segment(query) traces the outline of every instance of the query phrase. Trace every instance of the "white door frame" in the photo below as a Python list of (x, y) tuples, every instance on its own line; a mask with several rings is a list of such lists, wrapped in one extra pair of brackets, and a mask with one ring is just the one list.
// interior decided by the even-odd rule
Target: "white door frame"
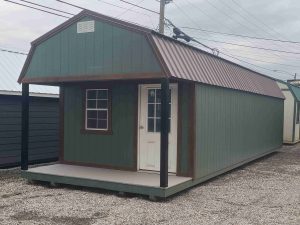
[[(147, 87), (152, 88), (150, 87), (156, 88), (161, 87), (161, 85), (156, 83), (157, 84), (139, 84), (138, 87), (138, 121), (136, 129), (137, 129), (137, 171), (148, 171), (146, 170), (140, 169), (140, 154), (141, 156), (140, 149), (140, 145), (141, 141), (140, 134), (141, 114), (141, 91), (142, 87)], [(176, 162), (175, 169), (176, 171), (174, 172), (168, 172), (171, 173), (177, 173), (177, 163), (178, 159), (177, 160), (178, 154), (178, 144), (177, 140), (178, 130), (178, 106), (178, 85), (177, 83), (173, 83), (169, 85), (171, 86), (169, 87), (176, 87), (177, 93), (177, 104), (176, 102), (177, 107), (176, 108), (177, 118), (175, 122), (176, 124), (176, 151), (175, 153), (176, 157), (175, 164)], [(161, 171), (150, 171), (154, 173), (158, 173)]]

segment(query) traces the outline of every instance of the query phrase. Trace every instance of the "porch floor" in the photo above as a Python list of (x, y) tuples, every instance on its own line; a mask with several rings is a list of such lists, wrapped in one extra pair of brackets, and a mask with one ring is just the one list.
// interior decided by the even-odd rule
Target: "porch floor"
[(29, 169), (26, 171), (22, 171), (22, 176), (28, 179), (33, 180), (49, 181), (49, 182), (70, 184), (74, 185), (100, 188), (117, 191), (128, 192), (160, 197), (166, 197), (182, 190), (190, 186), (193, 178), (187, 177), (181, 177), (174, 175), (169, 175), (169, 185), (166, 189), (159, 186), (160, 181), (160, 177), (158, 173), (129, 171), (125, 171), (90, 167), (61, 164), (55, 164), (53, 165), (41, 166)]

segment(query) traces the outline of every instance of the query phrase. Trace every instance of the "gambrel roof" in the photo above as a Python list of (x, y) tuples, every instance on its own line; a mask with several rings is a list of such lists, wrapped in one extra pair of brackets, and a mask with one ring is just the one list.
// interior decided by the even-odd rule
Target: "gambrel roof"
[[(84, 10), (64, 23), (32, 42), (32, 48), (20, 75), (19, 82), (34, 83), (43, 83), (75, 81), (121, 79), (138, 79), (167, 77), (198, 82), (210, 85), (213, 85), (257, 94), (279, 98), (285, 98), (275, 81), (271, 78), (242, 66), (189, 45), (160, 34), (150, 29), (110, 17), (88, 10)], [(96, 72), (93, 74), (87, 74), (80, 76), (70, 76), (73, 74), (66, 74), (69, 76), (59, 76), (56, 74), (48, 74), (46, 78), (33, 78), (25, 77), (36, 48), (44, 42), (85, 17), (93, 18), (95, 21), (99, 21), (142, 35), (149, 45), (151, 49), (152, 53), (156, 60), (152, 60), (153, 68), (157, 62), (161, 71), (152, 71), (146, 72), (142, 77), (142, 72), (138, 71), (134, 74), (127, 71), (122, 74), (119, 72), (111, 72), (105, 76), (101, 76)]]

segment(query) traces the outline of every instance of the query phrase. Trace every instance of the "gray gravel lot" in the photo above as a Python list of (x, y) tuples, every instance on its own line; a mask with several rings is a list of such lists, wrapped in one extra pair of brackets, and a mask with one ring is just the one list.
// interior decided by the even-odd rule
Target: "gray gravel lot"
[(141, 196), (119, 197), (113, 192), (67, 186), (62, 186), (58, 188), (50, 188), (45, 184), (39, 184), (31, 185), (21, 178), (19, 169), (0, 170), (0, 224), (40, 224), (48, 224), (55, 225), (59, 224), (76, 225), (107, 224), (216, 224), (231, 224), (244, 225), (253, 224), (274, 225), (279, 224), (300, 225), (300, 145), (290, 147), (283, 147), (279, 152), (259, 160), (181, 193), (163, 202), (152, 202)]

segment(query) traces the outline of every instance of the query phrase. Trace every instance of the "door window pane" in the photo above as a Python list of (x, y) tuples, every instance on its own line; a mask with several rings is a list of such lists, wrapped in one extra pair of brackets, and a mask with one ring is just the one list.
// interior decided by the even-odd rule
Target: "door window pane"
[(148, 117), (154, 117), (155, 105), (156, 104), (148, 104)]
[(160, 118), (156, 118), (156, 132), (160, 132), (161, 128), (161, 123), (159, 122), (161, 122)]
[(159, 103), (160, 104), (156, 104), (156, 112), (155, 116), (160, 118), (161, 114), (161, 104)]
[[(148, 111), (147, 119), (148, 117), (148, 132), (160, 132), (161, 126), (161, 90), (157, 88), (150, 88), (152, 89), (148, 89), (148, 105), (147, 103), (148, 108), (147, 113)], [(171, 104), (171, 91), (170, 89), (170, 94), (169, 113), (169, 120), (170, 122)], [(170, 123), (169, 125), (169, 132), (170, 130)]]
[(156, 89), (149, 89), (148, 92), (148, 103), (154, 103), (155, 101)]
[(155, 131), (154, 128), (154, 119), (152, 118), (148, 118), (148, 132), (154, 132)]

